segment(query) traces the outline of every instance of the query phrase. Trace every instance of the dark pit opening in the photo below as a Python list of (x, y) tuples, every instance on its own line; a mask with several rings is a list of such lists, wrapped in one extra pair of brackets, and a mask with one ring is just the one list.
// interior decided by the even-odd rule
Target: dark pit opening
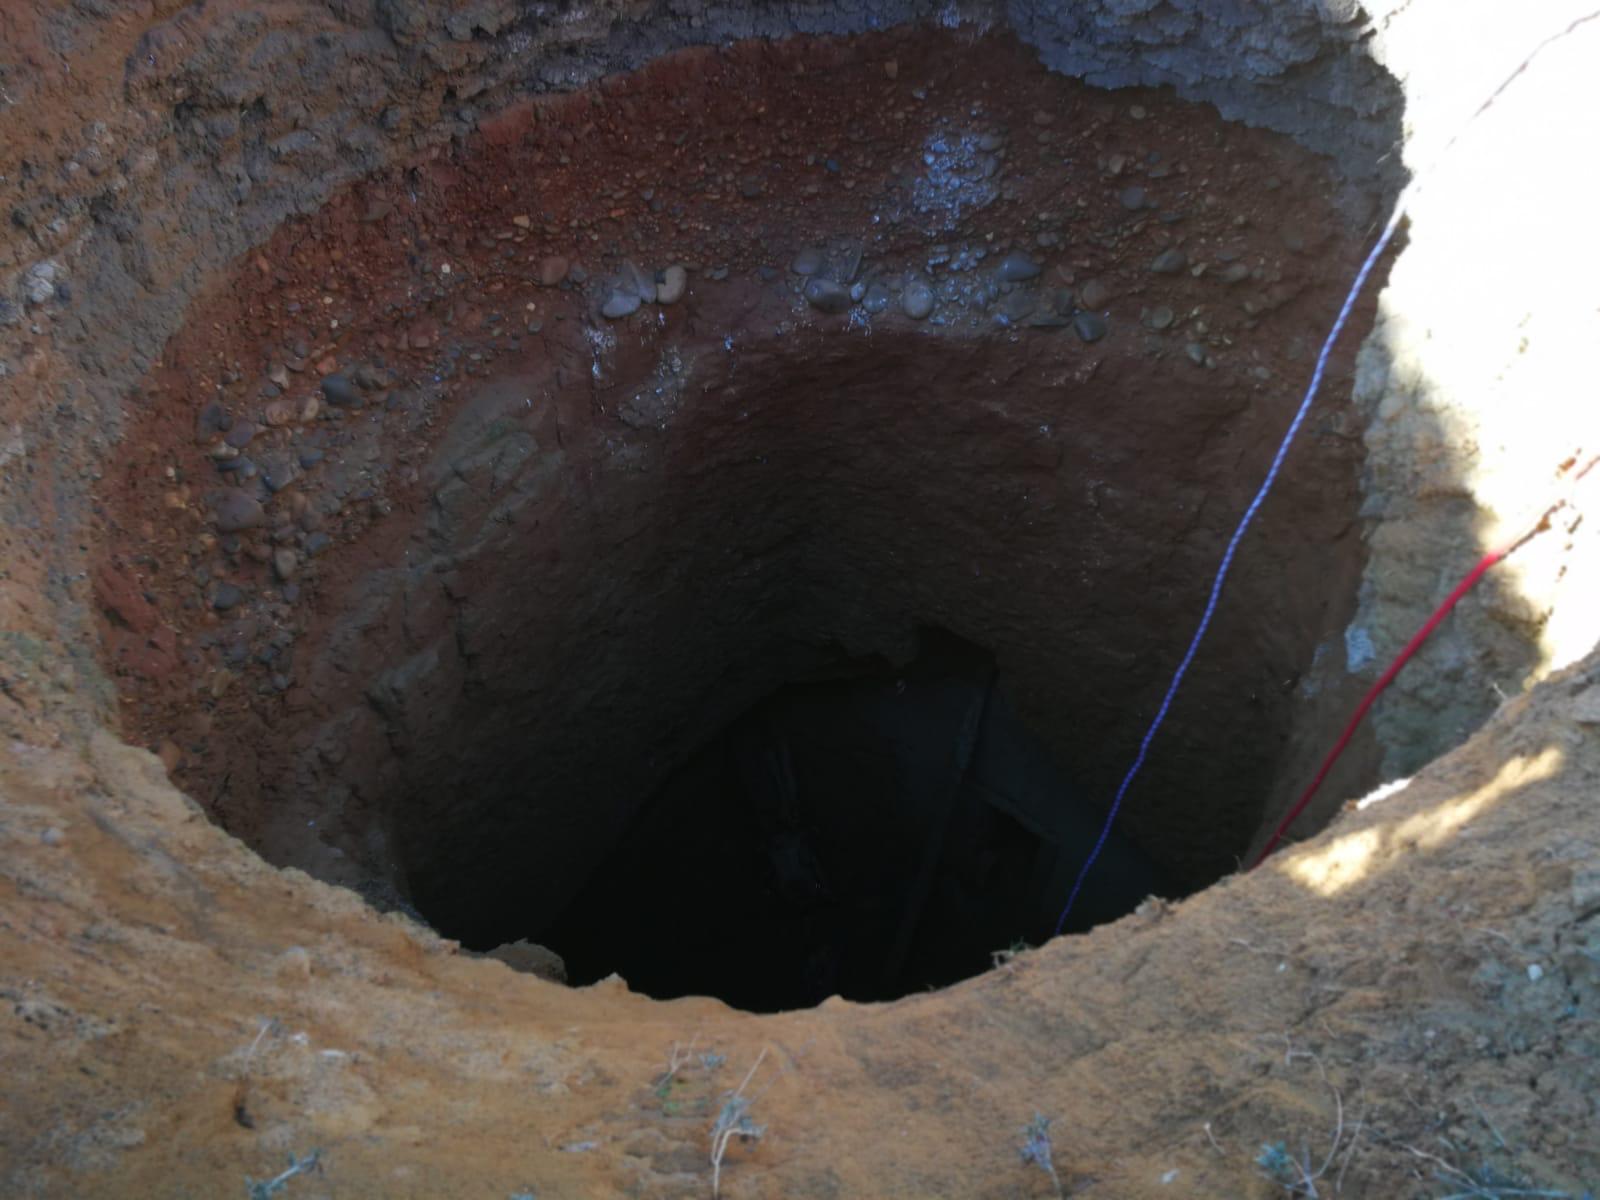
[[(107, 527), (95, 585), (128, 737), (157, 749), (211, 817), (266, 856), (420, 917), (473, 950), (584, 983), (615, 972), (653, 996), (708, 992), (754, 1010), (895, 996), (981, 972), (998, 952), (1044, 939), (1202, 611), (1213, 571), (1277, 444), (1355, 255), (1327, 166), (1290, 144), (1159, 92), (1102, 93), (1053, 76), (1006, 38), (959, 44), (926, 29), (846, 42), (757, 43), (675, 56), (588, 93), (513, 106), (449, 149), (366, 181), (273, 236), (213, 292), (144, 386), (142, 416), (103, 491)], [(1240, 554), (1216, 621), (1075, 915), (1074, 929), (1123, 914), (1151, 892), (1183, 896), (1233, 870), (1306, 739), (1305, 720), (1353, 606), (1363, 558), (1357, 514), (1361, 439), (1342, 351), (1317, 411)]]
[[(774, 1010), (816, 1003), (834, 994), (857, 1000), (884, 1000), (977, 975), (1007, 948), (1043, 942), (1055, 923), (1066, 876), (1097, 835), (1102, 813), (1083, 797), (1011, 710), (991, 654), (940, 631), (923, 631), (909, 663), (843, 659), (823, 678), (783, 686), (714, 737), (659, 789), (542, 939), (563, 957), (572, 983), (589, 983), (617, 970), (634, 988), (660, 998), (707, 992), (745, 1009)], [(1070, 920), (1073, 932), (1122, 915), (1163, 887), (1152, 863), (1115, 833)]]
[[(711, 993), (752, 1010), (797, 1007), (829, 996), (882, 1000), (976, 974), (1011, 946), (1044, 941), (1187, 635), (1247, 484), (1231, 464), (1271, 449), (1239, 392), (1204, 378), (1168, 392), (1143, 362), (1107, 364), (1085, 385), (1061, 388), (1062, 343), (878, 335), (870, 342), (797, 336), (746, 347), (675, 345), (677, 370), (664, 387), (656, 347), (614, 359), (617, 403), (656, 405), (625, 469), (605, 458), (582, 487), (570, 469), (517, 490), (480, 486), (524, 451), (484, 437), (534, 384), (514, 373), (483, 385), (449, 430), (430, 531), (449, 568), (419, 581), (422, 596), (442, 587), (453, 611), (435, 618), (409, 600), (418, 652), (381, 668), (366, 693), (395, 758), (379, 785), (402, 895), (437, 928), (476, 950), (527, 942), (556, 952), (576, 984), (617, 973), (651, 996)], [(1359, 558), (1346, 542), (1355, 476), (1337, 446), (1290, 485), (1260, 535), (1147, 773), (1072, 919), (1075, 930), (1126, 914), (1149, 894), (1184, 895), (1235, 868), (1258, 824), (1290, 730), (1297, 681), (1351, 596)]]

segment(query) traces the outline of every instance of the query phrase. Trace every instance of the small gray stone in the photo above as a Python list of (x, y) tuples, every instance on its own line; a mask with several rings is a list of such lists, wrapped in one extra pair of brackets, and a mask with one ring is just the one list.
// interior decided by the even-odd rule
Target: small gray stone
[(371, 363), (364, 363), (354, 369), (353, 376), (356, 383), (365, 390), (379, 390), (389, 386), (391, 379), (388, 373), (383, 369)]
[(796, 274), (807, 277), (814, 276), (822, 269), (824, 262), (821, 252), (814, 248), (808, 247), (801, 250), (792, 261), (790, 269)]
[(657, 287), (653, 273), (647, 272), (630, 260), (624, 262), (619, 274), (619, 285), (625, 290), (631, 290), (637, 295), (641, 303), (654, 302), (657, 294)]
[(226, 611), (233, 608), (242, 603), (245, 598), (243, 591), (235, 584), (225, 581), (218, 584), (213, 591), (211, 601), (212, 607), (219, 611)]
[(248, 446), (258, 430), (255, 424), (247, 420), (240, 420), (233, 423), (223, 439), (224, 443), (229, 446), (241, 450)]
[(299, 564), (299, 556), (294, 550), (287, 547), (280, 547), (273, 552), (273, 565), (275, 573), (280, 580), (285, 581), (291, 580), (297, 571)]
[(1231, 285), (1240, 283), (1250, 278), (1251, 270), (1249, 266), (1243, 263), (1232, 263), (1216, 276), (1224, 284)]
[(355, 382), (344, 374), (336, 372), (323, 378), (320, 385), (323, 396), (330, 404), (340, 407), (358, 407), (364, 402), (361, 393)]
[(263, 460), (261, 467), (263, 480), (270, 491), (276, 493), (288, 486), (298, 477), (298, 469), (286, 456), (274, 455)]
[(538, 279), (541, 286), (552, 287), (559, 284), (568, 277), (570, 266), (569, 260), (565, 256), (555, 255), (550, 255), (543, 258), (539, 264)]
[(1041, 266), (1023, 253), (1015, 251), (1006, 255), (1001, 261), (997, 269), (998, 278), (1005, 282), (1023, 282), (1037, 277), (1042, 271)]
[(1183, 270), (1187, 263), (1187, 255), (1180, 249), (1173, 247), (1161, 252), (1151, 263), (1149, 269), (1152, 273), (1163, 274), (1175, 274)]
[(870, 315), (876, 315), (885, 311), (892, 301), (892, 297), (887, 287), (880, 282), (873, 282), (866, 287), (862, 302), (863, 307)]
[(1109, 290), (1104, 284), (1097, 280), (1090, 280), (1080, 287), (1078, 295), (1079, 302), (1084, 309), (1095, 310), (1103, 308), (1110, 298)]
[(919, 279), (908, 282), (902, 291), (901, 300), (902, 310), (906, 316), (914, 320), (923, 320), (932, 313), (935, 301), (933, 290), (926, 282)]
[(1038, 306), (1038, 298), (1031, 289), (1017, 289), (1004, 296), (1000, 303), (1000, 312), (1008, 322), (1018, 322), (1032, 314)]
[(216, 503), (214, 513), (216, 529), (221, 533), (233, 533), (258, 527), (265, 522), (265, 512), (261, 504), (242, 490), (230, 488)]
[(30, 304), (42, 305), (56, 295), (56, 281), (60, 266), (53, 260), (45, 260), (33, 265), (26, 273), (24, 279), (25, 296)]
[(823, 312), (832, 314), (841, 313), (848, 309), (851, 303), (849, 290), (843, 285), (832, 280), (813, 276), (807, 283), (804, 289), (805, 298), (814, 307)]
[(323, 553), (331, 544), (332, 538), (324, 532), (317, 531), (309, 534), (306, 539), (304, 545), (307, 553), (314, 556)]
[(1204, 346), (1199, 343), (1189, 343), (1185, 350), (1187, 357), (1197, 366), (1203, 366), (1207, 363), (1208, 357)]
[[(197, 415), (195, 429), (195, 441), (200, 444), (210, 443), (220, 434), (231, 431), (235, 420), (220, 404), (213, 402), (204, 406)], [(222, 444), (226, 451), (234, 453), (236, 448)], [(230, 457), (231, 453), (216, 454), (213, 450), (213, 456)]]
[(636, 291), (630, 287), (617, 286), (612, 288), (601, 308), (602, 315), (609, 319), (615, 320), (624, 318), (638, 311), (641, 306), (641, 300)]
[(688, 278), (686, 269), (681, 265), (671, 265), (662, 272), (662, 278), (656, 289), (656, 301), (663, 305), (672, 305), (682, 298), (686, 291)]
[(1146, 322), (1150, 328), (1159, 331), (1169, 328), (1175, 321), (1175, 314), (1171, 308), (1163, 305), (1149, 310), (1146, 316)]
[(1073, 317), (1073, 329), (1084, 343), (1094, 343), (1105, 337), (1108, 331), (1108, 324), (1105, 318), (1094, 312), (1080, 312)]
[(1130, 186), (1122, 190), (1119, 194), (1119, 200), (1123, 207), (1131, 211), (1143, 210), (1148, 204), (1148, 197), (1144, 188), (1137, 186)]

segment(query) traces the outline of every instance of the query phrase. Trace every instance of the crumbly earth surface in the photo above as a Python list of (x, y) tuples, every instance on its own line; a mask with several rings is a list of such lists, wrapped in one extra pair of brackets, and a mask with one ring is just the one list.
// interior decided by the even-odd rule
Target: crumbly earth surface
[(1283, 1195), (1258, 1164), (1265, 1145), (1311, 1165), (1321, 1195), (1436, 1197), (1469, 1190), (1462, 1175), (1582, 1194), (1600, 1172), (1593, 1132), (1600, 994), (1600, 826), (1590, 799), (1600, 781), (1600, 662), (1592, 661), (1508, 705), (1486, 730), (1397, 795), (1342, 819), (1320, 837), (1174, 908), (1155, 902), (1120, 923), (1005, 960), (992, 974), (945, 991), (869, 1008), (831, 1001), (812, 1011), (755, 1019), (706, 1000), (648, 1002), (615, 982), (575, 991), (463, 955), (404, 917), (378, 918), (350, 893), (267, 867), (170, 787), (156, 758), (99, 736), (89, 757), (43, 750), (9, 756), (3, 774), (4, 1083), (0, 1085), (0, 1156), (8, 1196), (227, 1195), (285, 1168), (288, 1155), (322, 1151), (320, 1171), (293, 1179), (287, 1196), (705, 1196), (711, 1191), (707, 1139), (723, 1096), (760, 1062), (744, 1093), (764, 1138), (728, 1149), (720, 1181), (724, 1196), (1047, 1196), (1050, 1180), (1018, 1158), (1024, 1124), (1049, 1117), (1055, 1169), (1072, 1193), (1123, 1197)]
[[(398, 867), (427, 845), (426, 875), (489, 880), (506, 911), (555, 911), (633, 806), (724, 720), (836, 644), (894, 659), (921, 625), (954, 629), (997, 652), (1006, 683), (1090, 796), (1109, 796), (1126, 764), (1103, 747), (1132, 745), (1159, 699), (1232, 526), (1265, 469), (1355, 252), (1326, 166), (1281, 138), (1217, 122), (1213, 111), (1156, 93), (1101, 93), (1048, 74), (1008, 39), (901, 34), (684, 52), (593, 91), (507, 110), (459, 146), (365, 182), (276, 234), (204, 298), (140, 391), (142, 411), (102, 485), (96, 594), (128, 739), (158, 752), (213, 817), (276, 862), (392, 897)], [(1302, 691), (1342, 677), (1315, 653), (1349, 621), (1362, 555), (1355, 517), (1359, 442), (1337, 399), (1319, 412), (1249, 545), (1220, 620), (1128, 823), (1185, 889), (1229, 871), (1257, 826)], [(514, 773), (540, 777), (544, 791), (485, 812), (465, 801)], [(1348, 394), (1351, 351), (1334, 360), (1328, 394)]]

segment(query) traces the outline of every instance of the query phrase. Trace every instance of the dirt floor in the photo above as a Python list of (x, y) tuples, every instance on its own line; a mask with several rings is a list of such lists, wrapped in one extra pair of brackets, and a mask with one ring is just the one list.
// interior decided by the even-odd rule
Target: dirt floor
[(1126, 1197), (1284, 1195), (1257, 1164), (1265, 1145), (1310, 1162), (1322, 1195), (1433, 1197), (1470, 1192), (1467, 1181), (1522, 1180), (1577, 1196), (1600, 1172), (1593, 1130), (1600, 947), (1594, 792), (1600, 772), (1600, 662), (1589, 665), (1508, 706), (1486, 731), (1402, 792), (1343, 820), (1325, 837), (1174, 908), (1156, 901), (1118, 925), (1007, 959), (991, 974), (947, 991), (866, 1008), (831, 1001), (812, 1011), (755, 1019), (703, 1000), (644, 1002), (616, 981), (574, 991), (463, 957), (405, 918), (376, 919), (350, 894), (266, 868), (166, 785), (158, 760), (100, 737), (91, 769), (62, 753), (35, 752), (6, 767), (4, 913), (7, 1072), (0, 1130), (8, 1195), (129, 1196), (225, 1195), (317, 1148), (322, 1166), (284, 1192), (303, 1196), (705, 1196), (709, 1190), (707, 1137), (718, 1103), (766, 1052), (745, 1093), (765, 1137), (727, 1151), (725, 1196), (1049, 1196), (1048, 1177), (1018, 1159), (1025, 1123), (1049, 1117), (1055, 1167), (1072, 1194)]

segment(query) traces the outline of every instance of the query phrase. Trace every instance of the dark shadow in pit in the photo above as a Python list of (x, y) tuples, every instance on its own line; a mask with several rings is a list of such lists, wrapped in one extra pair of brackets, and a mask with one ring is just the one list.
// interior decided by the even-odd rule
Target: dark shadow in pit
[[(1102, 813), (1075, 795), (1063, 772), (1007, 705), (991, 654), (946, 633), (923, 631), (915, 659), (900, 668), (880, 658), (841, 660), (832, 676), (784, 686), (715, 736), (657, 792), (557, 920), (527, 935), (563, 955), (571, 982), (584, 985), (617, 971), (633, 988), (659, 998), (710, 993), (746, 1010), (769, 1011), (810, 1005), (835, 994), (862, 1001), (890, 999), (976, 975), (991, 966), (996, 952), (1048, 937), (1060, 898), (1100, 829)], [(1114, 834), (1073, 921), (1078, 930), (1121, 916), (1161, 887), (1156, 872), (1138, 852)]]

